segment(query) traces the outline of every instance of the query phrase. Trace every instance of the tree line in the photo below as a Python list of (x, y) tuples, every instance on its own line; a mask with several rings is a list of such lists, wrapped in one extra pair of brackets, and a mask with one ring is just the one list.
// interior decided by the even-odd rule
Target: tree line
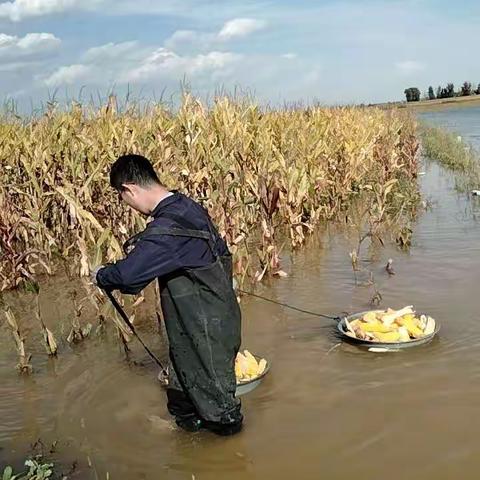
[[(465, 81), (459, 90), (455, 90), (455, 87), (453, 83), (449, 83), (444, 87), (440, 86), (435, 90), (431, 85), (428, 90), (428, 93), (424, 95), (423, 100), (430, 100), (447, 98), (471, 96), (472, 95), (480, 95), (480, 83), (475, 90), (471, 82)], [(421, 91), (415, 87), (408, 88), (404, 91), (407, 102), (421, 101)]]

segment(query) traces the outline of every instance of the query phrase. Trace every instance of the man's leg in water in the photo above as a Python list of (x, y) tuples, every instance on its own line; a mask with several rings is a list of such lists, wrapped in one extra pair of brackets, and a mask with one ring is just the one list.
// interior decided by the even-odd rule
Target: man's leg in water
[(179, 382), (172, 365), (169, 366), (169, 387), (167, 390), (167, 407), (171, 415), (175, 417), (176, 424), (181, 428), (190, 432), (196, 432), (202, 429), (206, 429), (219, 435), (225, 436), (232, 435), (241, 431), (243, 420), (243, 416), (240, 411), (240, 406), (227, 414), (221, 420), (221, 422), (210, 422), (201, 418), (193, 403), (188, 396), (183, 390)]
[(195, 408), (183, 391), (169, 388), (167, 391), (167, 406), (170, 414), (174, 416), (177, 425), (181, 428), (187, 431), (194, 432), (198, 431), (203, 427), (203, 423), (197, 413)]
[(168, 378), (169, 387), (167, 390), (167, 406), (169, 413), (175, 417), (176, 424), (183, 429), (192, 432), (199, 431), (202, 427), (202, 422), (193, 403), (185, 393), (182, 388), (172, 364), (170, 364), (168, 369), (169, 373), (169, 380)]

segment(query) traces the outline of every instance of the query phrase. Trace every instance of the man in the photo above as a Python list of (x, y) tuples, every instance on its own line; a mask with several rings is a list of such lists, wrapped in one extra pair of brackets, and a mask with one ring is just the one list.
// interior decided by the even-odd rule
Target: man
[(103, 290), (116, 290), (128, 294), (137, 294), (153, 280), (158, 279), (161, 292), (161, 303), (169, 344), (170, 367), (167, 394), (169, 412), (175, 416), (177, 425), (188, 431), (207, 429), (221, 435), (229, 435), (241, 431), (243, 417), (240, 411), (240, 402), (235, 397), (236, 381), (234, 369), (235, 358), (240, 346), (241, 336), (241, 314), (232, 285), (232, 267), (231, 256), (225, 243), (221, 238), (204, 208), (181, 193), (168, 191), (160, 182), (150, 162), (140, 155), (127, 155), (119, 158), (111, 167), (110, 182), (125, 203), (140, 213), (153, 217), (145, 230), (128, 241), (126, 245), (131, 248), (125, 258), (113, 264), (96, 268), (92, 280)]

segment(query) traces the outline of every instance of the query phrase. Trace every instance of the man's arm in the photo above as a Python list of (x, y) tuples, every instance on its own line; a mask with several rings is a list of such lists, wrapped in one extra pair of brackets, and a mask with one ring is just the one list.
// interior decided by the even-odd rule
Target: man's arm
[(117, 290), (125, 294), (137, 294), (147, 286), (151, 281), (160, 276), (167, 275), (178, 268), (175, 254), (172, 250), (172, 245), (163, 240), (156, 239), (156, 241), (145, 239), (137, 242), (134, 248), (124, 259), (100, 269), (97, 273), (96, 279), (99, 287), (104, 289)]

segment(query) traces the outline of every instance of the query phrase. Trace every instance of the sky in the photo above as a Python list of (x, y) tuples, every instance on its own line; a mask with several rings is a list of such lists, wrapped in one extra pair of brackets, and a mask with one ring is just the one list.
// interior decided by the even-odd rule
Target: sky
[(439, 0), (345, 0), (339, 1), (317, 0), (180, 0), (0, 0), (0, 90), (4, 100), (12, 99), (22, 108), (36, 108), (48, 99), (85, 101), (104, 97), (111, 92), (140, 99), (175, 99), (184, 84), (197, 95), (208, 100), (220, 92), (240, 92), (252, 94), (263, 104), (276, 105), (293, 102), (334, 104), (371, 103), (403, 99), (405, 87), (418, 87), (422, 91), (453, 81), (458, 87), (465, 79), (476, 85), (480, 83), (480, 63), (478, 57), (480, 46), (480, 2), (473, 0), (458, 2)]

